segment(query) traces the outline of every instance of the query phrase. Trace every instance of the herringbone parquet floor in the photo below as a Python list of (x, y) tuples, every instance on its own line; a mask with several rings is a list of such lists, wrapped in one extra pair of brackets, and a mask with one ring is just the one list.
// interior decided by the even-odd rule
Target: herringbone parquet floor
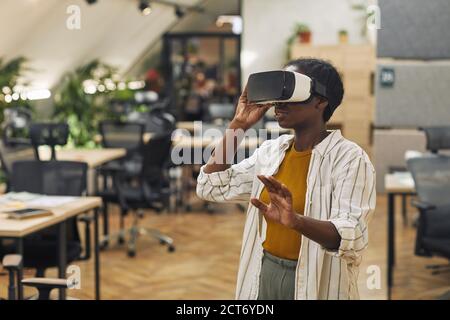
[[(202, 212), (184, 212), (158, 215), (149, 212), (141, 222), (144, 225), (162, 230), (174, 238), (177, 249), (175, 253), (169, 253), (155, 240), (148, 238), (139, 239), (137, 257), (128, 258), (124, 247), (114, 246), (101, 253), (102, 299), (233, 299), (243, 226), (245, 215), (232, 205), (215, 205), (217, 212), (213, 214)], [(395, 286), (393, 292), (393, 299), (429, 299), (439, 295), (450, 289), (450, 273), (433, 276), (425, 269), (425, 265), (435, 263), (445, 263), (444, 259), (415, 257), (413, 253), (415, 229), (411, 227), (402, 227), (400, 214), (397, 225), (397, 266), (395, 272)], [(359, 284), (362, 299), (386, 299), (385, 277), (386, 253), (386, 201), (384, 196), (379, 196), (377, 210), (371, 223), (370, 236), (370, 244), (360, 269)], [(81, 290), (70, 290), (69, 295), (76, 298), (85, 299), (93, 299), (93, 261), (76, 263), (81, 267), (82, 275)], [(379, 266), (382, 275), (381, 288), (369, 290), (366, 284), (368, 275), (367, 268), (372, 265)], [(0, 274), (0, 296), (5, 298), (7, 277)], [(117, 215), (112, 218), (112, 229), (117, 229)], [(414, 210), (410, 209), (410, 221), (415, 216)], [(57, 272), (51, 269), (47, 276), (54, 276)], [(33, 275), (27, 271), (26, 276)]]

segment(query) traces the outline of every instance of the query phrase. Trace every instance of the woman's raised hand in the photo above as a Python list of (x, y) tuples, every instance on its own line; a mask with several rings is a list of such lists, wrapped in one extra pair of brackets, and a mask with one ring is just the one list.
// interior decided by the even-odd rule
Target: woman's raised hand
[(262, 105), (260, 104), (249, 103), (247, 97), (247, 86), (246, 86), (239, 99), (236, 109), (235, 115), (233, 119), (230, 124), (230, 127), (235, 128), (239, 128), (245, 130), (249, 129), (251, 127), (260, 120), (271, 106), (271, 104)]

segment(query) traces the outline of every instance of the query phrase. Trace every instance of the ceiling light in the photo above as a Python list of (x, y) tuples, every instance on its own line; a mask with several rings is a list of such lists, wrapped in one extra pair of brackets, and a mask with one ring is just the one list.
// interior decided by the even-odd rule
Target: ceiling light
[(96, 0), (86, 0), (86, 2), (90, 5), (94, 4), (98, 1)]
[(151, 12), (152, 11), (148, 0), (141, 0), (139, 4), (139, 9), (144, 16), (149, 15)]
[(50, 98), (51, 94), (50, 90), (46, 89), (37, 89), (35, 90), (31, 90), (27, 92), (27, 98), (30, 100), (37, 100), (46, 99)]

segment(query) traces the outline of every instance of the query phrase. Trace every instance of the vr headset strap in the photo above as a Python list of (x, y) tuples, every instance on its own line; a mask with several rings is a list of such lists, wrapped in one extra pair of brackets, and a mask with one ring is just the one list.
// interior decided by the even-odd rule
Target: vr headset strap
[(312, 93), (320, 96), (324, 98), (327, 98), (326, 91), (326, 87), (319, 82), (317, 80), (313, 79), (312, 84)]

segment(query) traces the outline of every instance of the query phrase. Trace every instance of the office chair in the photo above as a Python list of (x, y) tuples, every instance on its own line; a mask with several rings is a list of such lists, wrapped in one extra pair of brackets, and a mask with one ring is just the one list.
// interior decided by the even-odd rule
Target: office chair
[[(135, 122), (109, 121), (102, 121), (99, 125), (99, 130), (102, 137), (102, 146), (105, 148), (123, 148), (127, 150), (126, 156), (121, 159), (109, 162), (97, 169), (97, 174), (103, 178), (103, 187), (98, 189), (97, 195), (101, 197), (103, 201), (103, 232), (105, 239), (102, 240), (101, 246), (103, 250), (108, 244), (107, 238), (109, 231), (109, 222), (108, 203), (118, 203), (118, 196), (115, 188), (111, 184), (113, 183), (112, 178), (115, 171), (122, 171), (127, 174), (130, 178), (137, 176), (141, 169), (142, 160), (140, 155), (140, 151), (143, 145), (143, 137), (145, 126), (144, 124)], [(120, 218), (121, 227), (124, 222), (124, 217)], [(119, 242), (124, 243), (123, 237), (119, 237)]]
[(128, 256), (133, 257), (136, 255), (136, 244), (138, 235), (150, 235), (158, 239), (161, 244), (167, 244), (169, 252), (175, 251), (175, 247), (171, 238), (157, 230), (139, 227), (138, 222), (143, 215), (142, 209), (154, 209), (157, 213), (168, 208), (171, 191), (167, 176), (167, 162), (170, 156), (172, 142), (170, 132), (152, 137), (142, 148), (142, 168), (136, 179), (130, 179), (124, 171), (117, 170), (114, 175), (114, 186), (118, 195), (118, 203), (121, 209), (121, 216), (122, 220), (129, 210), (133, 212), (133, 223), (131, 228), (124, 230), (122, 221), (118, 235), (108, 235), (107, 240), (117, 237), (123, 241), (125, 234), (129, 234), (128, 248), (127, 252)]
[[(48, 195), (80, 196), (85, 193), (86, 185), (87, 164), (82, 162), (60, 161), (35, 161), (22, 161), (14, 162), (11, 178), (11, 191), (18, 192), (23, 191)], [(57, 225), (29, 236), (24, 239), (24, 254), (23, 265), (24, 267), (36, 269), (36, 277), (44, 277), (47, 268), (58, 266), (57, 245)], [(90, 225), (92, 218), (84, 216), (67, 220), (67, 264), (77, 260), (86, 260), (90, 258), (91, 254), (91, 245)], [(0, 255), (3, 255), (15, 252), (15, 244), (4, 242), (0, 244)], [(85, 242), (84, 247), (81, 242), (78, 230), (77, 221), (83, 222), (85, 226)]]
[(35, 156), (37, 160), (40, 160), (39, 151), (39, 146), (46, 145), (51, 148), (51, 160), (56, 160), (56, 151), (55, 147), (58, 145), (62, 146), (66, 144), (68, 139), (69, 133), (69, 127), (67, 123), (32, 123), (30, 129), (30, 135), (31, 143), (34, 148), (35, 152)]
[(165, 106), (157, 106), (150, 109), (148, 114), (148, 118), (146, 120), (146, 127), (145, 131), (150, 133), (161, 134), (171, 132), (176, 129), (176, 120), (174, 116), (170, 113), (165, 111)]
[(22, 256), (17, 254), (10, 254), (3, 257), (2, 266), (7, 270), (9, 279), (8, 286), (8, 300), (16, 300), (20, 299), (18, 291), (18, 286), (28, 286), (36, 288), (38, 291), (38, 300), (50, 300), (50, 292), (54, 289), (67, 288), (67, 279), (47, 278), (31, 278), (23, 279), (23, 268), (22, 264), (23, 260)]
[(426, 138), (426, 149), (432, 153), (437, 154), (439, 150), (450, 149), (450, 126), (441, 126), (437, 127), (423, 127), (418, 129), (424, 131)]
[(233, 118), (235, 111), (235, 105), (231, 103), (210, 103), (208, 106), (208, 120), (212, 122), (216, 122), (222, 124), (227, 121), (231, 120)]
[(4, 111), (4, 120), (2, 124), (2, 138), (5, 145), (10, 147), (15, 146), (25, 145), (27, 146), (31, 144), (31, 142), (29, 138), (28, 129), (30, 125), (32, 117), (31, 112), (29, 109), (22, 107), (15, 107), (11, 108), (6, 108)]
[(5, 144), (4, 140), (0, 138), (0, 157), (1, 167), (5, 176), (6, 180), (6, 192), (10, 192), (10, 183), (12, 171), (12, 166), (15, 161), (26, 160), (35, 160), (35, 153), (34, 149), (31, 144), (27, 145), (15, 145), (17, 144), (9, 145)]
[[(413, 177), (418, 198), (412, 203), (419, 211), (419, 217), (415, 248), (415, 254), (419, 256), (439, 256), (450, 260), (450, 200), (448, 196), (450, 191), (450, 157), (439, 155), (408, 159), (407, 165)], [(426, 267), (432, 269), (434, 274), (445, 272), (450, 272), (450, 264), (444, 265), (434, 265)]]
[(143, 143), (142, 137), (144, 132), (145, 127), (140, 123), (133, 122), (111, 121), (102, 121), (99, 125), (99, 130), (102, 137), (102, 146), (105, 148), (125, 148), (127, 151), (127, 156), (130, 156), (138, 151), (142, 147)]

